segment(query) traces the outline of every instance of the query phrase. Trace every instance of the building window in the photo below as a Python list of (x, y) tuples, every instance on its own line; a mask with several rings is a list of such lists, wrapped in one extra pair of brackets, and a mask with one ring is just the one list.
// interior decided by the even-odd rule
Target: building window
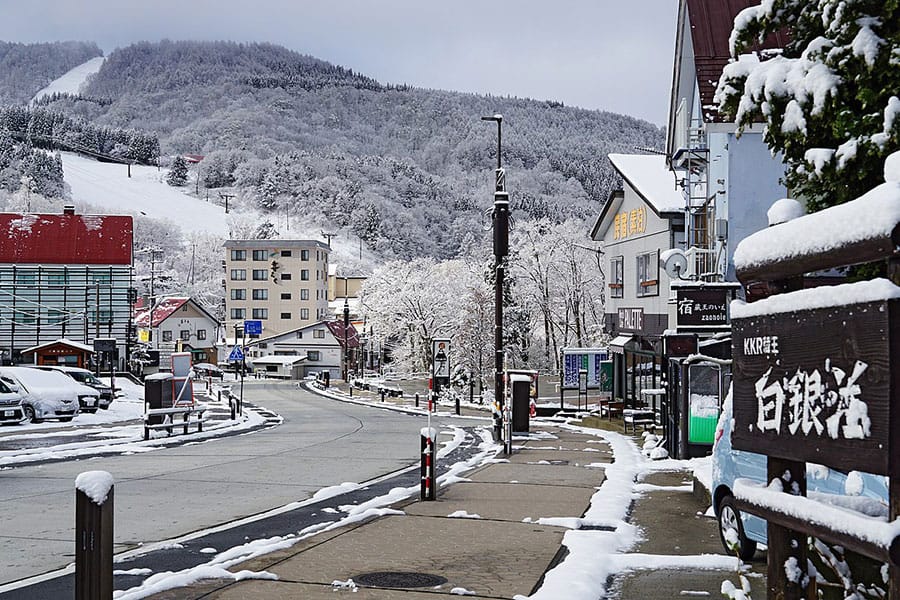
[(646, 253), (637, 256), (637, 296), (655, 296), (659, 294), (658, 275), (659, 269), (658, 250)]
[(300, 252), (300, 257), (302, 261), (308, 261), (309, 259), (309, 250), (303, 249)]
[(308, 281), (309, 279), (309, 270), (305, 269), (301, 270), (301, 280), (304, 281)]
[(181, 330), (179, 334), (179, 338), (182, 340), (189, 340), (191, 336), (191, 331), (189, 330)]
[(300, 292), (300, 300), (309, 300), (309, 290), (307, 289), (301, 289)]
[(49, 285), (54, 286), (63, 286), (69, 284), (69, 276), (67, 272), (63, 271), (64, 272), (52, 272), (47, 274), (47, 281)]
[(231, 289), (231, 300), (246, 300), (247, 296), (246, 293), (246, 289)]
[(253, 319), (268, 319), (268, 309), (264, 308), (253, 308), (252, 313)]
[(321, 359), (321, 355), (320, 351), (307, 351), (307, 359), (310, 361), (320, 361)]
[(290, 300), (293, 298), (292, 297), (291, 293), (281, 293), (280, 295), (280, 299), (283, 300)]
[(207, 333), (205, 329), (198, 329), (197, 332), (197, 339), (200, 340), (206, 340), (207, 338)]
[(35, 284), (35, 274), (32, 272), (28, 272), (16, 271), (15, 282), (18, 285), (26, 285), (30, 286)]
[(610, 268), (610, 280), (609, 285), (611, 298), (624, 298), (624, 256), (611, 257)]
[(173, 332), (168, 330), (162, 332), (162, 341), (165, 342), (169, 342), (173, 341)]
[(280, 254), (282, 258), (283, 257), (291, 257), (292, 255), (292, 251), (290, 250), (281, 250)]
[(258, 281), (263, 281), (267, 279), (267, 270), (263, 269), (254, 269), (252, 272), (252, 279)]
[(309, 309), (307, 308), (301, 308), (300, 311), (300, 316), (301, 320), (308, 320), (309, 318)]
[(238, 320), (246, 318), (246, 308), (232, 308), (230, 312), (232, 319)]
[(231, 261), (246, 261), (247, 254), (246, 250), (242, 250), (232, 249), (231, 252)]
[(291, 318), (291, 313), (289, 312), (284, 312), (280, 313), (280, 318), (286, 320), (292, 319)]
[(253, 261), (264, 261), (268, 260), (268, 252), (265, 250), (253, 250), (252, 255)]
[(323, 329), (316, 329), (314, 332), (314, 338), (320, 339), (324, 339), (325, 337), (325, 330)]
[(231, 269), (231, 280), (236, 281), (242, 281), (246, 280), (246, 269)]
[(252, 300), (268, 300), (268, 289), (252, 289)]
[(303, 332), (301, 331), (297, 331), (296, 334), (296, 338), (298, 339), (302, 339), (303, 337)]
[(288, 281), (292, 279), (292, 275), (289, 273), (282, 273), (281, 276), (282, 281)]

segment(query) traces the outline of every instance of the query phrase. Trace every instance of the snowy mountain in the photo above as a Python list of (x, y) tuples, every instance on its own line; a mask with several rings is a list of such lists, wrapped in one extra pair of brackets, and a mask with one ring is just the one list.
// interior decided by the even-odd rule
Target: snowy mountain
[(102, 56), (101, 50), (93, 42), (61, 42), (26, 44), (0, 41), (0, 103), (24, 104), (33, 98), (37, 92), (62, 75), (92, 58)]
[(503, 113), (503, 162), (507, 169), (513, 209), (519, 218), (592, 219), (617, 180), (605, 157), (608, 153), (630, 151), (636, 146), (661, 147), (664, 134), (657, 126), (625, 116), (566, 107), (554, 102), (482, 96), (380, 83), (346, 68), (268, 44), (166, 42), (138, 44), (114, 51), (80, 91), (87, 99), (68, 97), (41, 102), (45, 109), (83, 118), (98, 127), (131, 128), (158, 136), (165, 167), (169, 157), (182, 152), (206, 156), (199, 165), (200, 195), (235, 194), (235, 204), (264, 213), (282, 231), (293, 219), (363, 240), (366, 246), (385, 258), (428, 255), (443, 258), (459, 255), (468, 237), (480, 236), (482, 212), (490, 203), (496, 152), (496, 127), (481, 121), (483, 115)]
[(74, 67), (37, 92), (34, 96), (31, 101), (33, 103), (42, 97), (54, 94), (70, 94), (74, 95), (80, 93), (81, 89), (86, 83), (88, 77), (95, 74), (100, 68), (105, 60), (104, 56), (98, 56), (91, 59)]

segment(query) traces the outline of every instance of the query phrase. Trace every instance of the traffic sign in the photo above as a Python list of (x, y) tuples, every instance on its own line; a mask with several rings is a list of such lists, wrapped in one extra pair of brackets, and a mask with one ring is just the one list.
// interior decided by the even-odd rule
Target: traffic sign
[(232, 350), (228, 357), (228, 362), (242, 362), (244, 359), (244, 355), (239, 345), (235, 345)]
[(244, 331), (246, 335), (253, 336), (255, 335), (258, 336), (262, 334), (262, 320), (244, 320)]
[(449, 379), (450, 375), (450, 362), (449, 358), (450, 346), (450, 340), (445, 338), (433, 338), (432, 371), (434, 378)]

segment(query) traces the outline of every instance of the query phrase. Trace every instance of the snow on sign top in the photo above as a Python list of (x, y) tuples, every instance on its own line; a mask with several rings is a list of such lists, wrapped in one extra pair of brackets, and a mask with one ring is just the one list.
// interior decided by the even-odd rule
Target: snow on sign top
[(643, 155), (609, 154), (609, 159), (613, 166), (644, 200), (658, 213), (682, 212), (685, 207), (685, 201), (683, 196), (676, 186), (675, 174), (667, 168), (665, 156), (659, 155)]
[(826, 308), (896, 299), (900, 298), (900, 288), (887, 279), (877, 278), (872, 280), (845, 284), (812, 288), (776, 295), (751, 303), (738, 300), (732, 301), (730, 311), (732, 319), (739, 319)]
[(876, 237), (888, 237), (900, 220), (900, 182), (888, 182), (878, 186), (854, 201), (839, 205), (759, 231), (741, 241), (734, 252), (734, 265), (738, 271), (780, 261), (786, 261), (829, 251)]
[(100, 470), (84, 472), (78, 475), (75, 482), (76, 489), (84, 493), (96, 504), (102, 506), (107, 499), (110, 491), (114, 484), (114, 478), (110, 473)]

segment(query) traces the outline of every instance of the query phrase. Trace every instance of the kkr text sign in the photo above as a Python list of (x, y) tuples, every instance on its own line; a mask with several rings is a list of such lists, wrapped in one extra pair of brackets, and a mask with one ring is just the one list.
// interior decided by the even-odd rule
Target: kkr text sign
[(891, 325), (897, 322), (900, 306), (897, 301), (880, 301), (838, 307), (788, 312), (733, 319), (733, 387), (734, 425), (732, 438), (733, 448), (793, 460), (821, 463), (844, 470), (856, 470), (888, 475), (891, 420), (900, 417), (891, 412), (891, 400), (900, 379), (900, 370), (891, 368)]

